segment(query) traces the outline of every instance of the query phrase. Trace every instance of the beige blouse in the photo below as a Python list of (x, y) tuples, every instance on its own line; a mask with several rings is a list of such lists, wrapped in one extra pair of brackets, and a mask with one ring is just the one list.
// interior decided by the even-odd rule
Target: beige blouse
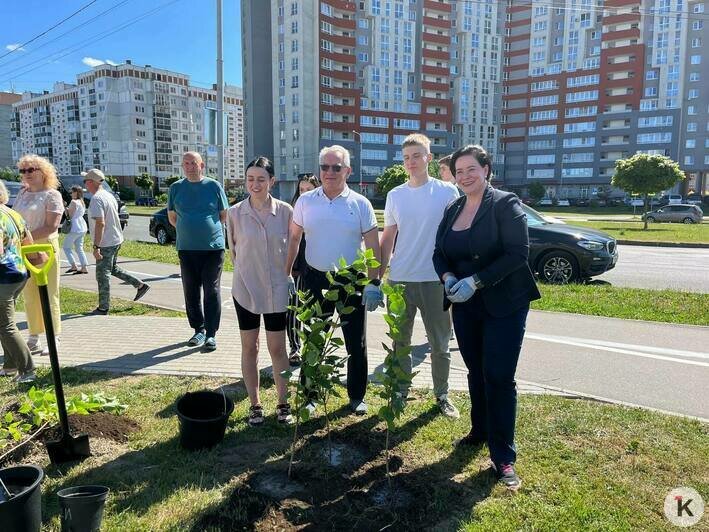
[(292, 216), (292, 208), (289, 204), (271, 197), (271, 210), (263, 223), (247, 198), (228, 209), (227, 218), (227, 233), (234, 269), (232, 287), (232, 295), (240, 305), (255, 314), (285, 313), (289, 298), (285, 263), (287, 254), (289, 227)]

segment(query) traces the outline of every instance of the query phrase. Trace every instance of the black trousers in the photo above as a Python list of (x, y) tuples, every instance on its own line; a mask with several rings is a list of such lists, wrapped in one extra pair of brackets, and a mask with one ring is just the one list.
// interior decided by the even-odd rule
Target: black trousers
[(223, 266), (224, 250), (180, 250), (178, 254), (187, 316), (190, 325), (196, 332), (204, 331), (207, 337), (214, 337), (219, 327), (221, 312), (220, 280)]
[(515, 374), (524, 335), (529, 307), (525, 307), (503, 317), (493, 317), (486, 312), (480, 294), (476, 294), (466, 302), (452, 305), (452, 315), (455, 332), (460, 350), (468, 371), (468, 384), (471, 403), (471, 417), (472, 431), (475, 436), (487, 440), (491, 459), (495, 464), (514, 463), (516, 459), (516, 449), (514, 440), (517, 400)]
[[(355, 310), (342, 318), (342, 331), (348, 356), (347, 365), (347, 386), (348, 396), (351, 401), (359, 401), (364, 399), (367, 383), (368, 371), (366, 337), (366, 311), (363, 305), (361, 296), (353, 295), (347, 299), (348, 306), (353, 306)], [(324, 299), (322, 291), (330, 288), (325, 272), (306, 267), (301, 270), (302, 284), (302, 290), (309, 290), (320, 303), (324, 312), (330, 314), (334, 313), (336, 303)], [(340, 301), (344, 301), (346, 296), (344, 290), (340, 289)], [(336, 277), (335, 278), (343, 282), (347, 282)]]

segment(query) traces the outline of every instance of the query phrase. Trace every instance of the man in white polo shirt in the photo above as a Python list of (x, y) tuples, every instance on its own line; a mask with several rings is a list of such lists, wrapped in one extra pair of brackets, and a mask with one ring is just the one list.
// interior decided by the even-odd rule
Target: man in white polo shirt
[[(290, 275), (302, 235), (306, 238), (305, 264), (301, 271), (303, 290), (309, 290), (320, 302), (325, 312), (334, 312), (334, 303), (323, 299), (322, 291), (329, 288), (326, 272), (335, 270), (341, 256), (350, 264), (356, 258), (364, 240), (365, 248), (371, 248), (378, 261), (380, 256), (377, 221), (370, 201), (347, 187), (346, 180), (351, 172), (349, 152), (342, 146), (334, 145), (322, 149), (319, 156), (321, 187), (300, 196), (294, 208), (290, 232), (286, 271)], [(362, 296), (351, 295), (347, 303), (356, 309), (348, 315), (342, 328), (347, 355), (347, 388), (351, 408), (356, 415), (366, 414), (367, 406), (364, 400), (368, 374), (366, 336), (366, 311), (374, 311), (384, 300), (379, 284), (379, 269), (369, 269), (368, 276), (372, 282), (363, 288)], [(313, 405), (312, 401), (309, 406), (312, 411)]]
[[(405, 138), (402, 148), (405, 169), (409, 175), (408, 181), (392, 189), (387, 195), (384, 215), (385, 225), (381, 238), (382, 265), (381, 272), (385, 272), (391, 256), (391, 264), (388, 283), (404, 285), (404, 297), (406, 304), (406, 319), (400, 329), (406, 341), (404, 345), (410, 346), (417, 308), (420, 312), (431, 349), (431, 367), (434, 391), (441, 413), (452, 418), (459, 418), (459, 412), (448, 399), (448, 381), (450, 366), (449, 342), (451, 335), (451, 320), (449, 312), (443, 309), (444, 289), (434, 269), (432, 258), (435, 244), (436, 233), (447, 205), (459, 197), (455, 185), (431, 177), (428, 173), (428, 165), (432, 158), (430, 151), (430, 140), (422, 134), (411, 134)], [(411, 356), (407, 361), (411, 372)], [(396, 247), (392, 255), (395, 240)]]

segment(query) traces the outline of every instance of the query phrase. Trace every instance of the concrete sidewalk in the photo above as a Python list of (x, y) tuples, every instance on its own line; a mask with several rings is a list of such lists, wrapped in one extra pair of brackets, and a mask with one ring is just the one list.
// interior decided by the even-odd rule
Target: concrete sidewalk
[[(160, 374), (241, 378), (239, 330), (234, 320), (224, 321), (217, 335), (218, 349), (210, 353), (202, 353), (199, 348), (186, 347), (186, 342), (193, 333), (185, 318), (170, 318), (135, 316), (118, 317), (108, 316), (64, 315), (62, 319), (62, 331), (59, 357), (61, 365), (126, 374)], [(429, 354), (418, 354), (414, 355), (414, 369), (419, 372), (414, 379), (414, 387), (428, 389), (432, 386)], [(467, 391), (467, 369), (453, 364), (450, 375), (451, 390)], [(385, 351), (368, 348), (370, 380), (383, 363)], [(519, 383), (519, 390), (523, 393), (560, 393), (553, 389), (526, 383)], [(265, 348), (265, 334), (262, 329), (261, 351), (259, 357), (259, 367), (270, 372), (271, 368), (270, 358)], [(49, 357), (34, 356), (35, 365), (49, 366)], [(18, 325), (21, 329), (25, 328), (24, 313), (17, 313)]]

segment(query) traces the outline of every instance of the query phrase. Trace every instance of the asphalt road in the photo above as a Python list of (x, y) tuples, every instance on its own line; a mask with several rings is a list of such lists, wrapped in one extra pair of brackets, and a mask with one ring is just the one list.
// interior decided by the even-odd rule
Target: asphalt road
[[(532, 311), (529, 316), (527, 332), (517, 376), (520, 381), (587, 395), (709, 420), (709, 353), (707, 347), (708, 327), (686, 326), (548, 312)], [(145, 302), (171, 308), (185, 309), (178, 266), (128, 259), (120, 259), (120, 266), (152, 284), (152, 288), (144, 297)], [(368, 344), (371, 350), (381, 350), (381, 342), (386, 341), (385, 326), (381, 313), (371, 313), (368, 322)], [(236, 320), (230, 292), (231, 272), (222, 276), (223, 320)], [(414, 360), (419, 362), (426, 357), (428, 347), (423, 326), (419, 320), (414, 332)], [(91, 276), (63, 276), (62, 283), (67, 286), (95, 291), (96, 284), (91, 265)], [(135, 293), (134, 288), (114, 280), (112, 284), (112, 295), (132, 299)], [(454, 341), (452, 347), (452, 365), (463, 368), (464, 364)]]
[[(709, 293), (709, 249), (689, 248), (663, 248), (648, 246), (637, 246), (619, 245), (620, 258), (614, 269), (594, 279), (610, 283), (616, 286), (652, 289), (670, 289), (705, 293)], [(150, 236), (148, 230), (149, 218), (144, 216), (131, 216), (124, 233), (126, 239), (151, 242), (155, 242), (154, 238)]]

